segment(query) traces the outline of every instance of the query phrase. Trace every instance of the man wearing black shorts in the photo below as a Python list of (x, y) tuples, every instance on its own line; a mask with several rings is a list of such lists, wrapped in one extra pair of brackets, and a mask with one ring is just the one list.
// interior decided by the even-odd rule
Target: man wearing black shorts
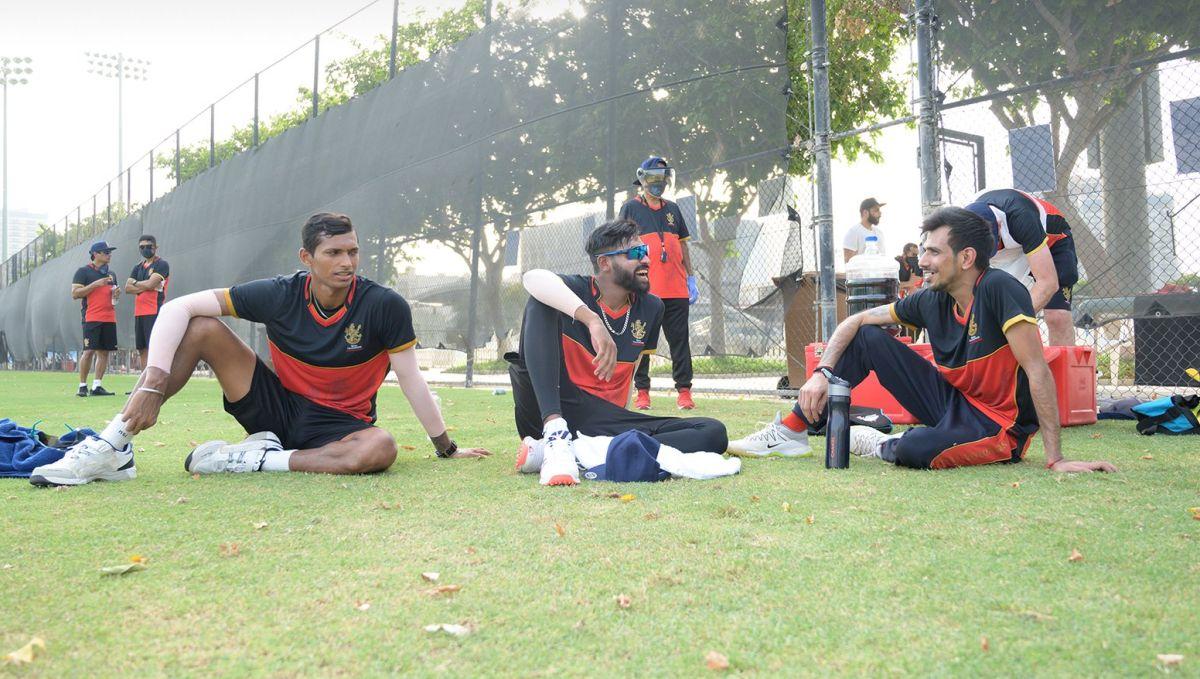
[(157, 256), (157, 243), (154, 235), (142, 235), (137, 246), (144, 260), (134, 266), (124, 288), (127, 293), (135, 295), (135, 346), (139, 353), (141, 368), (145, 368), (150, 335), (159, 311), (164, 302), (169, 283), (170, 269), (167, 261)]
[[(730, 449), (757, 455), (772, 442), (806, 440), (808, 427), (823, 425), (829, 383), (822, 368), (856, 386), (873, 370), (883, 387), (925, 426), (912, 428), (889, 437), (869, 427), (850, 427), (850, 451), (910, 468), (938, 469), (1022, 460), (1033, 435), (1040, 430), (1048, 469), (1059, 472), (1116, 471), (1110, 463), (1065, 460), (1061, 454), (1057, 400), (1053, 377), (1046, 362), (1028, 290), (1008, 273), (988, 266), (994, 246), (989, 225), (972, 211), (948, 206), (931, 213), (922, 224), (924, 252), (918, 263), (929, 276), (927, 285), (893, 304), (854, 314), (838, 325), (821, 357), (821, 364), (801, 389), (797, 403), (787, 418), (730, 445)], [(928, 361), (877, 326), (896, 324), (926, 328), (935, 363)]]
[(515, 416), (518, 435), (526, 438), (518, 455), (517, 468), (525, 472), (540, 472), (542, 485), (574, 485), (579, 481), (570, 432), (593, 436), (615, 436), (635, 429), (683, 452), (725, 452), (727, 437), (725, 425), (711, 418), (654, 417), (626, 409), (636, 366), (656, 347), (664, 311), (662, 300), (649, 293), (648, 254), (637, 224), (624, 219), (599, 226), (590, 236), (585, 246), (595, 272), (593, 276), (561, 275), (542, 270), (531, 270), (522, 279), (531, 297), (525, 309), (519, 353), (507, 355), (515, 405)]
[(1078, 282), (1078, 264), (1071, 228), (1059, 210), (1049, 202), (1015, 189), (982, 190), (966, 208), (983, 218), (992, 229), (996, 249), (991, 260), (991, 266), (1007, 271), (1030, 289), (1035, 312), (1042, 312), (1047, 327), (1049, 344), (1053, 346), (1070, 346), (1076, 343), (1071, 308), (1072, 287)]
[[(114, 247), (109, 246), (104, 240), (92, 244), (89, 250), (91, 262), (75, 271), (72, 283), (71, 298), (81, 300), (83, 350), (80, 355), (78, 397), (115, 395), (101, 385), (106, 370), (110, 351), (117, 350), (115, 303), (120, 294), (115, 277), (108, 269)], [(94, 360), (96, 369), (91, 391), (87, 387), (87, 377)]]
[[(391, 434), (374, 426), (376, 393), (390, 370), (395, 372), (406, 397), (431, 440), (438, 458), (488, 456), (483, 449), (459, 449), (449, 436), (441, 414), (417, 367), (413, 327), (408, 303), (394, 291), (355, 274), (359, 261), (358, 239), (348, 216), (319, 212), (304, 224), (299, 256), (307, 271), (182, 296), (163, 305), (150, 340), (147, 366), (124, 410), (97, 437), (89, 437), (69, 450), (62, 461), (33, 470), (30, 481), (36, 485), (75, 485), (96, 480), (125, 480), (133, 477), (132, 435), (154, 425), (163, 402), (184, 387), (200, 360), (210, 365), (223, 391), (225, 408), (251, 435), (239, 444), (211, 440), (188, 454), (184, 468), (193, 473), (273, 471), (299, 471), (342, 474), (380, 472), (390, 467), (398, 452)], [(274, 371), (220, 320), (219, 316), (233, 316), (261, 323), (266, 327)]]

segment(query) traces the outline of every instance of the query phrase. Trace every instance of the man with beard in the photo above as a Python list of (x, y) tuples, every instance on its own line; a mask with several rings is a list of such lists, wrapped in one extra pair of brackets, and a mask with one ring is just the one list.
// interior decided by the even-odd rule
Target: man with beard
[[(765, 456), (777, 447), (807, 443), (807, 428), (823, 424), (828, 387), (824, 369), (856, 386), (873, 370), (884, 388), (924, 425), (890, 437), (868, 427), (851, 427), (851, 452), (912, 468), (931, 469), (1021, 461), (1034, 433), (1041, 429), (1047, 469), (1062, 472), (1116, 471), (1108, 462), (1068, 461), (1061, 454), (1057, 402), (1054, 381), (1045, 360), (1030, 295), (1021, 283), (1005, 272), (988, 266), (994, 243), (990, 226), (975, 213), (959, 207), (945, 207), (932, 212), (922, 224), (924, 252), (918, 264), (930, 275), (928, 285), (893, 304), (857, 313), (838, 325), (821, 358), (821, 364), (801, 389), (796, 406), (787, 417), (744, 439), (730, 443), (730, 451)], [(896, 324), (927, 329), (935, 366), (877, 326)]]
[(865, 252), (867, 237), (874, 236), (878, 241), (880, 252), (886, 252), (884, 241), (881, 231), (877, 228), (881, 217), (881, 207), (886, 204), (877, 201), (873, 196), (860, 202), (860, 223), (854, 225), (847, 233), (843, 242), (844, 261), (849, 261), (853, 256)]
[(655, 349), (664, 313), (663, 301), (650, 293), (648, 248), (641, 240), (638, 225), (627, 219), (604, 224), (591, 233), (585, 247), (594, 269), (593, 276), (556, 274), (542, 269), (525, 272), (522, 282), (531, 296), (525, 310), (519, 352), (506, 355), (513, 391), (517, 431), (525, 440), (518, 455), (517, 469), (526, 473), (540, 472), (542, 485), (576, 485), (579, 479), (570, 431), (589, 436), (614, 436), (636, 429), (684, 453), (705, 451), (724, 453), (728, 439), (724, 425), (710, 418), (656, 417), (626, 410), (631, 383), (638, 362)]

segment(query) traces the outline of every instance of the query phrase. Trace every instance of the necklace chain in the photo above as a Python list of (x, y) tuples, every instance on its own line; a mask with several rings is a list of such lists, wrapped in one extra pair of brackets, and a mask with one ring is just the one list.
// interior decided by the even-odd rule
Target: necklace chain
[(608, 321), (608, 313), (602, 307), (600, 315), (604, 324), (610, 333), (615, 336), (622, 336), (628, 328), (632, 307), (632, 302), (627, 304), (627, 310), (624, 316), (624, 323), (620, 332), (615, 331)]

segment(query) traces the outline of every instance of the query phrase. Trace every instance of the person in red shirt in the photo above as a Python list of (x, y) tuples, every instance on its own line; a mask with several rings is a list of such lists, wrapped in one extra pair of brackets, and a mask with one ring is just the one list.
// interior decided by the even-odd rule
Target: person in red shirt
[(145, 368), (150, 335), (160, 309), (164, 302), (169, 282), (170, 271), (168, 262), (157, 255), (157, 241), (153, 235), (142, 235), (137, 246), (144, 260), (134, 266), (124, 288), (125, 292), (135, 295), (135, 347), (138, 351), (142, 368)]
[[(116, 249), (102, 240), (92, 244), (89, 250), (91, 262), (76, 271), (73, 278), (71, 292), (72, 299), (81, 300), (82, 332), (83, 349), (79, 362), (79, 384), (77, 396), (110, 396), (115, 395), (103, 388), (102, 381), (107, 367), (109, 352), (117, 349), (115, 303), (121, 291), (117, 285), (115, 275), (108, 271), (112, 251)], [(95, 375), (90, 393), (87, 387), (87, 377), (94, 359), (96, 368)]]
[[(650, 292), (661, 299), (664, 305), (663, 330), (670, 348), (673, 378), (677, 394), (677, 407), (687, 411), (695, 407), (690, 391), (693, 374), (689, 340), (689, 306), (696, 303), (699, 294), (688, 249), (689, 232), (682, 213), (677, 204), (662, 197), (673, 177), (673, 170), (663, 158), (652, 156), (643, 162), (637, 171), (635, 185), (639, 187), (639, 195), (622, 206), (618, 219), (632, 221), (638, 225), (641, 240), (649, 249), (649, 270)], [(634, 381), (637, 392), (635, 407), (644, 410), (650, 408), (649, 361), (643, 361), (637, 368)]]

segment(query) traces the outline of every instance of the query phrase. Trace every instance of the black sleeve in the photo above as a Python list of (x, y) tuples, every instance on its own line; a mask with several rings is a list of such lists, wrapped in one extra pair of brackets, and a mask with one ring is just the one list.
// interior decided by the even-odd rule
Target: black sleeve
[(651, 312), (648, 317), (649, 321), (647, 331), (647, 335), (645, 339), (644, 352), (653, 352), (657, 349), (657, 345), (661, 332), (662, 323), (665, 311), (665, 305), (661, 299), (653, 295), (649, 295), (646, 300), (651, 306)]
[(1005, 210), (1009, 233), (1021, 246), (1023, 252), (1029, 254), (1045, 244), (1047, 240), (1046, 232), (1041, 223), (1039, 213), (1035, 205), (1022, 195), (1019, 200), (1014, 200)]
[(677, 234), (680, 241), (684, 241), (690, 237), (690, 233), (682, 212), (678, 207), (677, 204), (672, 204), (672, 208), (676, 216), (677, 224)]
[(134, 265), (129, 276), (129, 278), (134, 280), (135, 282), (138, 281), (138, 270), (141, 265), (140, 263)]
[(559, 276), (571, 291), (576, 294), (585, 305), (594, 298), (591, 288), (591, 277), (581, 275), (559, 274)]
[(86, 286), (88, 284), (86, 267), (80, 267), (75, 273), (73, 277), (72, 284), (82, 285)]
[(381, 328), (381, 341), (390, 354), (412, 348), (417, 342), (414, 329), (410, 305), (398, 292), (385, 288), (384, 293), (376, 311), (377, 327)]
[(901, 262), (899, 265), (899, 282), (905, 282), (909, 281), (911, 277), (911, 273), (905, 263)]
[(986, 307), (997, 324), (1004, 333), (1013, 325), (1019, 322), (1028, 322), (1036, 325), (1036, 317), (1029, 291), (1018, 281), (1006, 272), (992, 269), (980, 284), (977, 294), (984, 299)]
[(927, 325), (925, 320), (929, 302), (934, 301), (929, 290), (921, 289), (908, 295), (894, 303), (890, 307), (893, 318), (906, 325), (917, 328), (923, 328)]
[(622, 220), (628, 219), (632, 220), (632, 212), (631, 207), (632, 201), (628, 201), (621, 206), (617, 219)]
[(165, 279), (170, 276), (170, 271), (168, 261), (159, 258), (151, 267), (151, 272), (160, 274)]
[(273, 278), (256, 280), (234, 286), (227, 291), (228, 298), (235, 316), (254, 322), (265, 323), (287, 307), (287, 279), (281, 276)]

